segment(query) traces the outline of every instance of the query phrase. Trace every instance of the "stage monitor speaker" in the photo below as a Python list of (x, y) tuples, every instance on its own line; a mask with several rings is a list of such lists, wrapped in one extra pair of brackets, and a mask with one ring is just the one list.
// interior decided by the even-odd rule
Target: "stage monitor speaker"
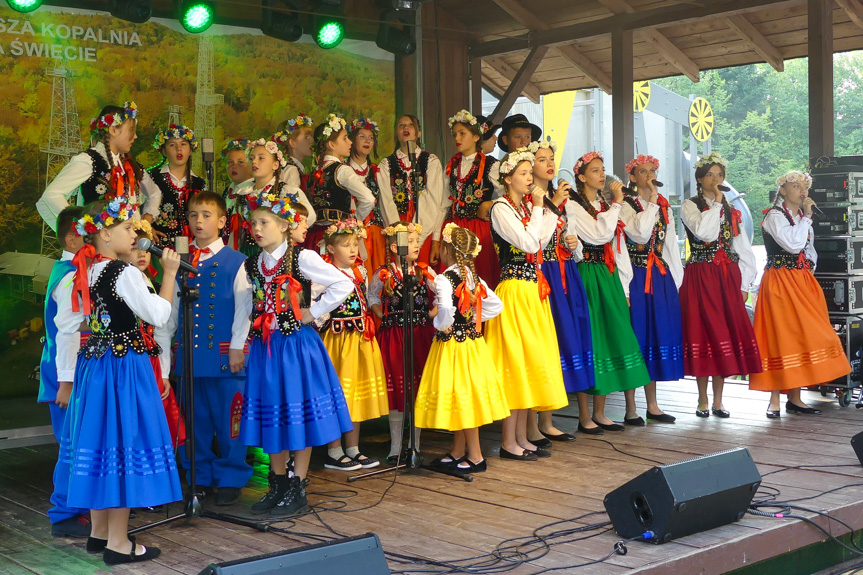
[(861, 432), (852, 437), (851, 444), (859, 461), (863, 466), (863, 432)]
[(330, 542), (318, 544), (211, 565), (199, 573), (199, 575), (305, 575), (312, 573), (316, 575), (386, 575), (390, 574), (380, 541), (376, 534), (366, 533), (365, 535), (352, 537)]
[(636, 537), (648, 531), (655, 533), (650, 541), (657, 544), (724, 525), (742, 518), (761, 483), (761, 477), (747, 449), (737, 448), (665, 465), (655, 467), (609, 493), (604, 499), (604, 505), (616, 532), (624, 538)]

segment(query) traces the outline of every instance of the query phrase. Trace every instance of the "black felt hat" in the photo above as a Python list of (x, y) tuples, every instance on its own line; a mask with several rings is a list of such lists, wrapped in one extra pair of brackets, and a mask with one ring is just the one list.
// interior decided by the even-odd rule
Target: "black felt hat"
[(501, 129), (500, 136), (498, 140), (498, 147), (504, 152), (509, 153), (510, 151), (504, 141), (502, 136), (507, 135), (510, 130), (514, 128), (529, 128), (531, 131), (531, 141), (538, 141), (541, 137), (542, 133), (542, 129), (538, 126), (529, 122), (528, 118), (523, 114), (515, 114), (504, 119), (501, 125)]
[(495, 132), (501, 128), (501, 125), (490, 122), (486, 116), (480, 115), (476, 117), (478, 123), (481, 125), (486, 124), (486, 129), (482, 136), (483, 141), (487, 140), (494, 136)]

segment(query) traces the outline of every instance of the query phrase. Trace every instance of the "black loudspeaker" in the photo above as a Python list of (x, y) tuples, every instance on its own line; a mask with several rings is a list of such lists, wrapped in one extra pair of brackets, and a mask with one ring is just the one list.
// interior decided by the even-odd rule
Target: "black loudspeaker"
[(859, 461), (863, 466), (863, 432), (861, 432), (852, 437), (851, 444)]
[(367, 533), (364, 535), (318, 544), (217, 564), (212, 564), (198, 574), (202, 575), (305, 575), (313, 573), (315, 575), (391, 575), (377, 534)]
[(624, 538), (634, 538), (651, 530), (654, 535), (649, 541), (657, 544), (731, 523), (743, 517), (761, 483), (761, 477), (747, 449), (735, 448), (653, 468), (611, 492), (604, 499), (604, 505), (616, 532)]

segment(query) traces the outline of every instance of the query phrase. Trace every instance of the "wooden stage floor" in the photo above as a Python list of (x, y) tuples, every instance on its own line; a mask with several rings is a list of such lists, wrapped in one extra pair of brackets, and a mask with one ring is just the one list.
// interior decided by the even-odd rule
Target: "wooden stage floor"
[[(694, 380), (660, 384), (660, 405), (679, 418), (675, 424), (650, 424), (594, 439), (580, 435), (575, 443), (554, 446), (552, 458), (532, 463), (505, 461), (496, 456), (499, 426), (491, 426), (483, 431), (484, 454), (489, 458), (489, 470), (469, 483), (425, 471), (399, 475), (393, 484), (392, 474), (348, 484), (343, 473), (321, 469), (319, 452), (314, 463), (308, 499), (318, 512), (273, 525), (285, 531), (265, 533), (209, 519), (177, 522), (139, 535), (142, 542), (162, 547), (162, 556), (154, 562), (114, 568), (113, 573), (198, 574), (207, 564), (292, 548), (315, 542), (309, 534), (322, 538), (375, 532), (387, 552), (437, 560), (452, 560), (490, 553), (506, 539), (530, 536), (537, 527), (594, 512), (603, 512), (547, 529), (545, 533), (608, 521), (601, 501), (608, 492), (653, 466), (629, 453), (666, 463), (740, 446), (748, 447), (764, 477), (763, 484), (780, 490), (779, 500), (817, 496), (800, 504), (833, 514), (857, 528), (863, 527), (863, 471), (849, 443), (852, 436), (863, 429), (863, 412), (807, 391), (803, 398), (825, 411), (821, 416), (785, 415), (778, 421), (766, 419), (767, 395), (730, 381), (726, 386), (725, 406), (733, 413), (729, 420), (695, 418), (696, 397)], [(536, 573), (553, 566), (558, 572), (613, 575), (620, 573), (725, 573), (826, 539), (822, 534), (800, 520), (746, 516), (742, 521), (664, 544), (629, 543), (627, 556), (612, 555), (607, 561), (577, 569), (566, 566), (597, 560), (609, 553), (620, 538), (606, 528), (562, 538), (593, 537), (553, 545), (547, 553), (509, 571), (516, 575)], [(103, 572), (101, 557), (87, 555), (80, 540), (52, 539), (46, 515), (56, 445), (0, 451), (0, 574), (78, 574)], [(385, 455), (389, 442), (385, 424), (377, 424), (363, 438), (364, 451), (374, 456)], [(450, 439), (445, 433), (423, 434), (424, 455), (430, 459), (445, 452)], [(245, 489), (242, 504), (223, 510), (241, 515), (264, 489), (265, 479), (256, 474), (253, 488)], [(555, 419), (559, 428), (572, 432), (577, 425), (572, 404)], [(618, 421), (623, 419), (623, 394), (610, 396), (607, 414)], [(388, 563), (393, 572), (430, 568), (406, 564), (391, 556)], [(838, 524), (817, 519), (836, 536), (848, 532)], [(135, 524), (160, 518), (155, 514), (139, 513)], [(846, 465), (832, 468), (786, 469), (802, 465)], [(846, 485), (850, 487), (819, 496), (821, 492)], [(637, 393), (643, 415), (643, 394)]]

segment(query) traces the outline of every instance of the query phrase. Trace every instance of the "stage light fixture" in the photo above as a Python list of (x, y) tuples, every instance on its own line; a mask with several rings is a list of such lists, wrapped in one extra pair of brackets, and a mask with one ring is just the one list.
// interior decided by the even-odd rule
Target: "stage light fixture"
[(112, 16), (134, 23), (144, 23), (148, 21), (152, 14), (152, 0), (110, 0), (109, 5), (109, 11)]
[(208, 29), (214, 22), (216, 13), (215, 2), (204, 0), (185, 0), (180, 3), (179, 16), (179, 20), (184, 29), (191, 33), (201, 33)]
[(392, 8), (395, 10), (410, 11), (414, 11), (420, 8), (423, 0), (392, 0)]
[(42, 0), (6, 0), (9, 7), (18, 12), (25, 13), (33, 11), (40, 7), (42, 3)]
[(312, 34), (317, 45), (324, 49), (330, 49), (339, 45), (344, 38), (345, 32), (345, 17), (342, 7), (346, 0), (321, 0), (320, 6), (312, 17)]
[(281, 11), (273, 10), (274, 0), (262, 0), (262, 10), (261, 31), (268, 36), (290, 42), (295, 42), (299, 40), (303, 33), (303, 27), (300, 20), (296, 5), (290, 2), (283, 2), (283, 8)]
[(381, 22), (379, 25), (376, 40), (376, 45), (381, 49), (399, 56), (408, 56), (414, 53), (417, 47), (414, 35), (414, 30), (405, 13), (401, 13), (395, 10), (390, 10), (381, 14)]

